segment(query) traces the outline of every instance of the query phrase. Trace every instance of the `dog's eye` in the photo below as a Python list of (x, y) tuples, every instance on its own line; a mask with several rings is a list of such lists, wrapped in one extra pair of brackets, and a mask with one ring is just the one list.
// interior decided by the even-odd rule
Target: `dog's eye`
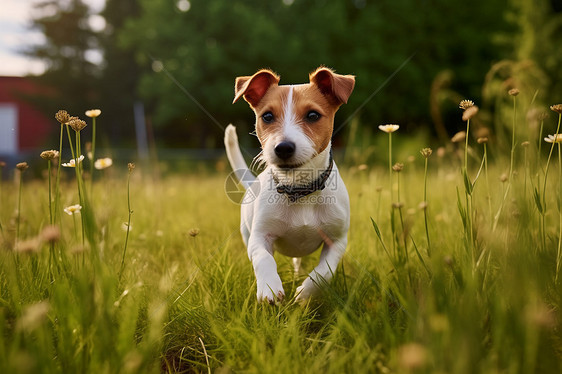
[(321, 117), (321, 116), (318, 112), (314, 111), (309, 111), (306, 116), (306, 118), (308, 122), (314, 122), (318, 121)]
[(269, 123), (268, 124), (273, 122), (275, 118), (273, 114), (270, 112), (266, 112), (266, 113), (262, 115), (262, 119), (265, 123)]

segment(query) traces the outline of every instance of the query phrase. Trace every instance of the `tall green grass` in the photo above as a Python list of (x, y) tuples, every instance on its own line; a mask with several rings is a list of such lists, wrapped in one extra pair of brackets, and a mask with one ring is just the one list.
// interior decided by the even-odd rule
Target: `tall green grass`
[[(60, 185), (60, 202), (54, 216), (62, 236), (51, 243), (40, 234), (50, 222), (47, 180), (26, 180), (22, 187), (20, 220), (15, 220), (20, 184), (3, 180), (0, 191), (2, 240), (0, 259), (0, 372), (221, 372), (299, 372), (556, 373), (562, 371), (561, 284), (556, 278), (559, 236), (559, 184), (557, 143), (554, 147), (548, 178), (544, 177), (551, 144), (543, 143), (543, 157), (534, 162), (524, 162), (522, 147), (515, 146), (512, 179), (501, 181), (509, 155), (487, 165), (488, 182), (477, 176), (485, 148), (470, 138), (470, 160), (463, 175), (463, 151), (435, 152), (426, 160), (416, 148), (396, 151), (416, 155), (410, 160), (393, 159), (405, 163), (400, 175), (400, 206), (403, 224), (390, 227), (397, 179), (385, 167), (350, 165), (340, 167), (351, 197), (351, 224), (348, 249), (332, 283), (324, 285), (322, 294), (305, 307), (291, 303), (296, 288), (318, 261), (318, 252), (304, 259), (302, 273), (294, 274), (290, 258), (275, 256), (288, 298), (277, 306), (257, 304), (255, 278), (239, 233), (239, 207), (230, 202), (223, 189), (226, 173), (175, 176), (153, 181), (141, 165), (131, 173), (124, 164), (97, 173), (92, 188), (85, 188), (95, 225), (90, 227), (94, 240), (82, 241), (80, 226), (75, 236), (73, 217), (62, 213), (62, 208), (79, 202), (78, 189), (74, 173), (65, 173)], [(466, 226), (468, 210), (462, 208), (467, 179), (471, 189), (471, 225)], [(552, 119), (544, 124), (545, 134), (554, 134), (557, 123)], [(18, 246), (15, 242), (16, 222), (20, 222)], [(398, 130), (393, 136), (398, 142), (402, 135)], [(382, 147), (374, 152), (385, 153), (389, 150)]]

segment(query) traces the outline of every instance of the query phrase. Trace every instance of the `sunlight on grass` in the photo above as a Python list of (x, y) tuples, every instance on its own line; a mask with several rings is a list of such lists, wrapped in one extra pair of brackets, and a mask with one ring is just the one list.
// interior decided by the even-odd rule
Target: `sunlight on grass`
[[(559, 372), (561, 368), (560, 304), (562, 293), (559, 276), (562, 214), (559, 201), (562, 188), (559, 131), (561, 110), (556, 121), (543, 121), (547, 142), (541, 156), (538, 144), (519, 147), (513, 139), (509, 154), (499, 157), (493, 140), (473, 137), (467, 120), (465, 138), (447, 149), (434, 152), (422, 143), (418, 149), (399, 149), (391, 142), (407, 136), (398, 131), (378, 153), (389, 154), (388, 165), (353, 164), (340, 167), (351, 197), (351, 226), (347, 253), (332, 282), (324, 285), (321, 297), (304, 307), (291, 303), (296, 289), (317, 261), (318, 252), (303, 260), (301, 273), (294, 274), (291, 258), (276, 256), (288, 301), (275, 306), (257, 304), (255, 279), (239, 233), (239, 206), (231, 203), (223, 190), (225, 173), (211, 172), (154, 179), (143, 166), (112, 161), (113, 177), (93, 165), (93, 157), (60, 172), (63, 147), (72, 145), (72, 161), (81, 154), (80, 129), (47, 158), (45, 180), (23, 179), (24, 165), (20, 165), (18, 178), (0, 182), (0, 335), (0, 371), (5, 372), (288, 372), (391, 372), (506, 373)], [(58, 114), (62, 134), (70, 119)], [(398, 159), (404, 152), (415, 155), (407, 160)], [(488, 151), (495, 152), (495, 161), (488, 161)], [(74, 210), (63, 215), (63, 207)]]

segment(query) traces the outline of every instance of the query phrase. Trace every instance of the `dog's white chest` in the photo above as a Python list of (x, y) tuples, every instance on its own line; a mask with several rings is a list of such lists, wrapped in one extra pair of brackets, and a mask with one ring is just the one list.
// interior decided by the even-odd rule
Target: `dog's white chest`
[[(340, 177), (336, 173), (336, 180), (337, 189), (327, 188), (304, 197), (293, 203), (289, 201), (285, 195), (279, 194), (272, 188), (261, 191), (260, 195), (254, 206), (243, 207), (242, 215), (251, 226), (248, 231), (257, 230), (273, 240), (273, 249), (286, 256), (297, 257), (305, 256), (317, 250), (323, 242), (329, 243), (346, 235), (349, 225), (349, 199), (344, 184)], [(264, 179), (261, 175), (263, 185), (268, 185)]]
[(280, 211), (282, 217), (288, 217), (287, 220), (278, 221), (279, 225), (272, 227), (272, 234), (276, 239), (274, 242), (274, 249), (284, 255), (295, 257), (299, 257), (307, 255), (318, 249), (326, 235), (325, 232), (334, 230), (328, 227), (325, 219), (321, 219), (324, 210), (322, 206), (310, 206), (297, 203), (290, 206), (285, 206), (284, 212)]

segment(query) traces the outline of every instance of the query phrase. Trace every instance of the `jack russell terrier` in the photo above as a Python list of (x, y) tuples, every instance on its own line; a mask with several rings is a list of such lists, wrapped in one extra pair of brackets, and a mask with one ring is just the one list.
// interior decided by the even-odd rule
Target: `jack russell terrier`
[(256, 133), (262, 149), (256, 160), (265, 164), (267, 168), (256, 177), (251, 174), (239, 148), (235, 127), (230, 125), (226, 128), (224, 140), (228, 159), (239, 181), (246, 190), (246, 195), (253, 194), (241, 207), (241, 231), (257, 280), (257, 300), (273, 303), (284, 298), (285, 294), (274, 257), (274, 251), (293, 257), (296, 271), (300, 262), (298, 258), (311, 254), (323, 244), (319, 263), (296, 291), (296, 300), (302, 303), (315, 294), (321, 284), (330, 280), (345, 251), (350, 220), (350, 207), (348, 193), (332, 157), (331, 142), (335, 114), (341, 104), (346, 103), (354, 88), (355, 76), (337, 74), (325, 67), (321, 67), (309, 75), (310, 83), (297, 85), (278, 85), (280, 77), (269, 70), (260, 70), (252, 76), (236, 77), (234, 103), (243, 97), (256, 114)]

